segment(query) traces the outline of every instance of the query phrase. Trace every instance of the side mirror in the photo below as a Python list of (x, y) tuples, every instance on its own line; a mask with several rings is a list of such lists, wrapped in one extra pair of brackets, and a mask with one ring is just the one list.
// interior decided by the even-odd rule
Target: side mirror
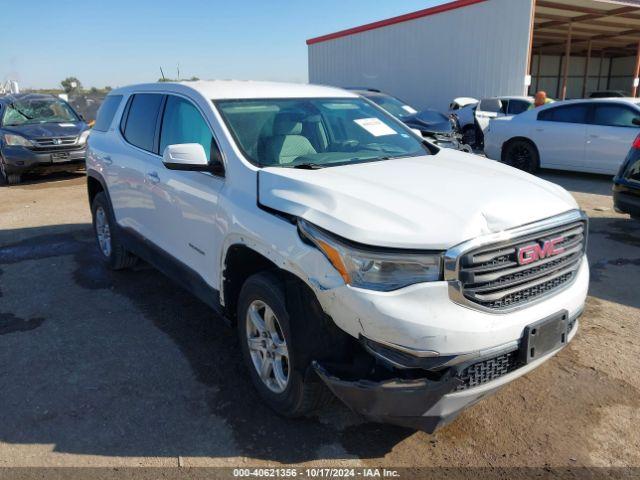
[(192, 143), (186, 144), (177, 144), (169, 145), (164, 149), (163, 156), (163, 162), (166, 168), (171, 170), (192, 171), (210, 171), (211, 168), (202, 144)]
[(640, 117), (635, 117), (632, 121), (633, 124), (637, 126), (640, 126)]

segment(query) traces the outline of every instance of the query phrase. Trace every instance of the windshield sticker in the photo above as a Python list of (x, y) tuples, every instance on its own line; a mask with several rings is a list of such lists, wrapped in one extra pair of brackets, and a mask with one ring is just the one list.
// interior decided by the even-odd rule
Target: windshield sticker
[(58, 125), (61, 127), (74, 127), (75, 125), (71, 123), (59, 123)]
[(417, 111), (411, 107), (407, 105), (402, 106), (402, 108), (406, 111), (411, 114), (413, 114), (417, 113)]
[(377, 118), (365, 118), (361, 119), (356, 119), (353, 121), (372, 135), (376, 137), (384, 136), (389, 135), (397, 135), (397, 132)]

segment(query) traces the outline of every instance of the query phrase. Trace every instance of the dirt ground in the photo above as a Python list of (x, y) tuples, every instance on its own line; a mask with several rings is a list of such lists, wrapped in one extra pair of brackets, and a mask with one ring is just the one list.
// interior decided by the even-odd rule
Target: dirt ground
[(0, 467), (31, 466), (240, 466), (285, 464), (367, 466), (581, 467), (586, 466), (640, 466), (640, 223), (612, 211), (611, 178), (546, 172), (541, 175), (568, 188), (591, 217), (589, 251), (592, 278), (588, 303), (574, 342), (549, 362), (463, 413), (455, 422), (433, 435), (390, 426), (367, 423), (337, 402), (312, 419), (289, 420), (278, 417), (258, 400), (242, 367), (234, 335), (206, 306), (149, 267), (126, 272), (111, 273), (100, 263), (92, 236), (84, 177), (63, 175), (34, 180), (22, 186), (0, 187)]

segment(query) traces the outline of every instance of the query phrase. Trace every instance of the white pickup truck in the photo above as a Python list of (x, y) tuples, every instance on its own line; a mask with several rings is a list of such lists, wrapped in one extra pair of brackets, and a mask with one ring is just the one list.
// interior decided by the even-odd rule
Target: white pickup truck
[(88, 190), (98, 247), (108, 266), (121, 270), (143, 258), (212, 307), (235, 328), (250, 377), (263, 401), (284, 416), (306, 415), (335, 396), (367, 418), (432, 431), (455, 418), (460, 411), (546, 361), (574, 337), (587, 292), (589, 273), (585, 253), (587, 222), (571, 195), (560, 187), (510, 167), (469, 154), (434, 147), (377, 106), (345, 90), (319, 86), (238, 81), (210, 81), (129, 86), (112, 91), (103, 104), (89, 139), (87, 166)]

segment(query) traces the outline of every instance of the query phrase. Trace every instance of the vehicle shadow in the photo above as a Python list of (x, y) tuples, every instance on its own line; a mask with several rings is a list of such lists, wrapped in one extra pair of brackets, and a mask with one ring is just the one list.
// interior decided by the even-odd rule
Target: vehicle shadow
[(577, 172), (543, 169), (536, 175), (544, 179), (557, 184), (570, 191), (591, 194), (610, 196), (612, 195), (613, 175), (605, 175)]
[(588, 255), (591, 273), (591, 278), (589, 294), (602, 299), (640, 309), (640, 298), (638, 285), (635, 280), (640, 262), (640, 222), (626, 217), (591, 217), (589, 222)]
[(53, 444), (56, 452), (125, 457), (230, 457), (241, 456), (288, 463), (325, 459), (376, 458), (386, 454), (414, 431), (387, 425), (368, 424), (337, 402), (312, 418), (290, 419), (277, 416), (258, 399), (242, 363), (234, 330), (224, 325), (208, 307), (150, 267), (142, 265), (128, 272), (112, 272), (103, 266), (88, 224), (78, 224), (0, 231), (0, 389), (3, 406), (0, 410), (0, 442), (27, 444)]
[(72, 180), (85, 177), (87, 175), (83, 169), (75, 172), (62, 171), (45, 173), (30, 173), (23, 175), (19, 184), (14, 186), (7, 186), (0, 178), (0, 186), (8, 188), (19, 188), (23, 186), (30, 186), (34, 185), (47, 184), (51, 182), (60, 181)]

